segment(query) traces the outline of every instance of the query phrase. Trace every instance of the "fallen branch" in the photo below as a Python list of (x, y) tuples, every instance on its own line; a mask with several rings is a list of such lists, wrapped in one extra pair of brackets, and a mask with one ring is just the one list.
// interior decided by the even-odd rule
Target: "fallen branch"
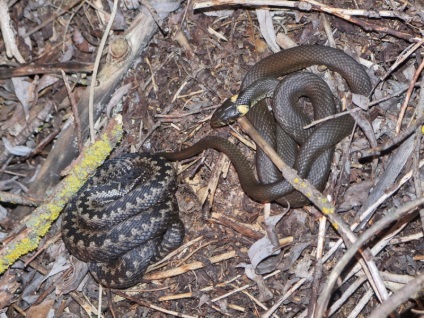
[(42, 201), (36, 198), (31, 197), (24, 194), (17, 194), (1, 191), (0, 192), (0, 202), (5, 202), (15, 204), (33, 206), (37, 206), (42, 203)]
[(383, 318), (388, 317), (390, 313), (403, 303), (407, 301), (408, 299), (422, 297), (422, 292), (424, 288), (424, 275), (422, 274), (415, 278), (401, 289), (384, 302), (382, 305), (373, 310), (369, 317), (370, 318)]
[(376, 11), (372, 10), (363, 10), (359, 9), (355, 10), (332, 7), (313, 0), (292, 1), (276, 0), (269, 1), (257, 0), (211, 0), (209, 1), (198, 1), (193, 6), (194, 10), (204, 9), (213, 7), (234, 6), (238, 6), (242, 5), (246, 6), (267, 8), (268, 7), (284, 7), (295, 8), (299, 10), (308, 12), (313, 11), (324, 12), (333, 15), (357, 25), (358, 25), (368, 31), (374, 31), (389, 34), (395, 37), (403, 39), (409, 42), (419, 42), (423, 39), (416, 37), (412, 37), (410, 33), (401, 32), (393, 29), (353, 17), (354, 16), (363, 16), (369, 18), (380, 18), (380, 17), (401, 19), (407, 21), (413, 18), (403, 13), (387, 10)]
[(323, 290), (319, 299), (314, 317), (323, 317), (329, 301), (334, 284), (340, 276), (344, 268), (360, 249), (362, 245), (369, 241), (376, 233), (401, 217), (415, 211), (415, 208), (423, 204), (424, 204), (424, 198), (421, 198), (404, 205), (393, 213), (387, 214), (361, 235), (355, 243), (351, 245), (344, 255), (333, 269)]

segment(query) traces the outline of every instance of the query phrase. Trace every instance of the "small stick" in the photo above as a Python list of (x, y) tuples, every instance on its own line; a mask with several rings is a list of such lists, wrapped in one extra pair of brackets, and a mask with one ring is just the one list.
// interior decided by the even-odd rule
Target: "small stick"
[[(209, 263), (205, 264), (205, 263), (198, 261), (193, 262), (171, 270), (154, 273), (148, 274), (143, 277), (144, 280), (155, 280), (167, 278), (183, 274), (190, 271), (205, 267), (209, 265)], [(210, 265), (212, 264), (226, 260), (230, 259), (236, 256), (236, 251), (231, 251), (226, 253), (215, 256), (209, 258)]]
[(70, 3), (70, 4), (56, 13), (55, 13), (50, 17), (41, 23), (41, 24), (29, 31), (21, 37), (25, 38), (42, 29), (42, 28), (50, 23), (62, 15), (66, 13), (79, 3), (83, 1), (84, 0), (77, 0)]
[(76, 101), (68, 80), (64, 71), (62, 69), (61, 71), (63, 80), (68, 93), (68, 95), (70, 102), (74, 118), (75, 125), (75, 129), (77, 133), (78, 149), (80, 153), (82, 152), (83, 148), (83, 144), (81, 128), (81, 122)]
[(413, 78), (410, 83), (405, 99), (402, 105), (396, 127), (396, 134), (399, 134), (401, 127), (402, 121), (406, 111), (406, 109), (409, 103), (409, 101), (416, 83), (421, 73), (424, 68), (424, 61), (422, 61), (418, 68), (415, 72)]
[(7, 203), (8, 203), (31, 206), (38, 206), (38, 205), (43, 203), (44, 202), (40, 199), (34, 198), (27, 195), (10, 193), (11, 192), (0, 191), (0, 202)]
[(410, 126), (403, 131), (399, 134), (394, 137), (389, 141), (377, 147), (370, 148), (361, 150), (359, 152), (362, 158), (373, 156), (380, 155), (382, 151), (389, 149), (394, 146), (401, 142), (415, 132), (420, 125), (424, 124), (424, 117), (421, 117), (415, 124)]
[(118, 0), (114, 0), (112, 9), (109, 20), (104, 33), (102, 37), (100, 45), (99, 45), (95, 61), (89, 93), (89, 117), (90, 135), (90, 139), (93, 144), (95, 140), (94, 123), (94, 90), (96, 85), (97, 79), (97, 75), (100, 63), (100, 60), (111, 28), (117, 11)]

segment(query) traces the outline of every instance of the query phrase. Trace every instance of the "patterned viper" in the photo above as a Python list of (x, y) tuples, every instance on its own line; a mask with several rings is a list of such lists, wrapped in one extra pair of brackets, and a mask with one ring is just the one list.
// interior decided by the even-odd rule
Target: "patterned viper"
[[(281, 175), (259, 150), (257, 154), (257, 169), (261, 182), (257, 180), (250, 164), (237, 147), (225, 139), (210, 136), (181, 151), (172, 153), (144, 154), (128, 154), (118, 158), (107, 160), (86, 183), (64, 209), (62, 237), (68, 250), (82, 261), (89, 262), (89, 268), (95, 279), (105, 286), (113, 288), (127, 288), (139, 282), (148, 266), (182, 244), (185, 228), (178, 216), (178, 207), (175, 196), (176, 177), (170, 161), (180, 160), (196, 155), (209, 148), (224, 152), (230, 159), (238, 174), (242, 188), (252, 198), (261, 202), (275, 201), (293, 206), (305, 205), (309, 202), (285, 181), (281, 179)], [(301, 129), (310, 120), (294, 107), (301, 96), (307, 96), (315, 107), (315, 119), (336, 113), (336, 108), (331, 92), (326, 84), (318, 76), (301, 73), (290, 75), (280, 83), (272, 79), (266, 79), (272, 83), (274, 120), (261, 102), (248, 113), (249, 118), (270, 143), (274, 145), (286, 161), (294, 166), (302, 177), (306, 177), (321, 191), (325, 186), (335, 145), (352, 131), (354, 121), (349, 115), (318, 125), (316, 129)], [(269, 91), (258, 84), (261, 79), (282, 76), (312, 65), (323, 65), (342, 74), (353, 93), (368, 95), (371, 90), (371, 83), (366, 73), (354, 59), (339, 50), (321, 46), (302, 46), (274, 54), (260, 61), (250, 69), (243, 81), (239, 98), (234, 104), (224, 104), (213, 116), (215, 127), (227, 122), (228, 111), (235, 118), (245, 113), (250, 104), (249, 100), (256, 98), (257, 91)], [(289, 108), (281, 108), (280, 103), (289, 104)]]

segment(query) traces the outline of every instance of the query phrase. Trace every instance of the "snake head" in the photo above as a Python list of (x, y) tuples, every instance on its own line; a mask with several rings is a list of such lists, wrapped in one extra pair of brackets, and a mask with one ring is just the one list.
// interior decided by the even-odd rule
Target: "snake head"
[(211, 118), (211, 128), (217, 128), (222, 127), (233, 123), (239, 118), (243, 116), (244, 114), (240, 112), (238, 105), (235, 102), (237, 101), (238, 95), (235, 95), (225, 101), (220, 107), (216, 109)]

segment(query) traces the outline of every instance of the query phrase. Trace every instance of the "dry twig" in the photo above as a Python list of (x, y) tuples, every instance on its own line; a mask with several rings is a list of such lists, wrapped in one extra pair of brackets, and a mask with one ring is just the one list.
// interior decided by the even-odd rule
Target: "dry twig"
[(355, 255), (361, 247), (364, 244), (374, 236), (378, 232), (393, 222), (410, 213), (414, 212), (416, 208), (424, 203), (424, 198), (421, 198), (408, 203), (394, 212), (386, 215), (367, 230), (358, 238), (358, 240), (351, 245), (344, 255), (333, 269), (330, 275), (319, 299), (314, 318), (318, 318), (323, 317), (331, 295), (331, 292), (336, 281), (340, 276), (344, 268)]

